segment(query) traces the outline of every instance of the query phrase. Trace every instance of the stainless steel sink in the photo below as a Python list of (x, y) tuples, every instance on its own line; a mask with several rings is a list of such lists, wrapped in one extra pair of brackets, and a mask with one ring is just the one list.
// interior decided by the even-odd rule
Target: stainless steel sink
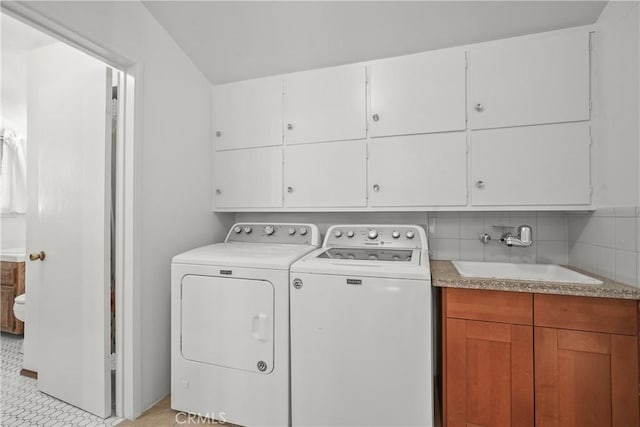
[(572, 283), (591, 285), (599, 285), (603, 282), (585, 275), (557, 265), (549, 264), (528, 264), (489, 262), (451, 261), (461, 276), (466, 277), (489, 278), (549, 282)]

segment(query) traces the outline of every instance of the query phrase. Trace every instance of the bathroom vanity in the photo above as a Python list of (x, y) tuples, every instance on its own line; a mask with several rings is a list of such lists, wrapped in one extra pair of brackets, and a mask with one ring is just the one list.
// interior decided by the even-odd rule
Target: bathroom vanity
[(23, 322), (15, 318), (13, 309), (15, 297), (25, 293), (25, 261), (0, 261), (1, 267), (1, 278), (0, 282), (1, 294), (1, 312), (0, 331), (15, 334), (23, 334), (24, 330), (24, 326)]
[(497, 279), (461, 277), (449, 261), (433, 261), (432, 265), (433, 285), (441, 288), (442, 317), (441, 321), (443, 426), (498, 425), (531, 426), (635, 426), (639, 425), (638, 376), (638, 305), (640, 290), (598, 277), (603, 283), (596, 285), (584, 285)]

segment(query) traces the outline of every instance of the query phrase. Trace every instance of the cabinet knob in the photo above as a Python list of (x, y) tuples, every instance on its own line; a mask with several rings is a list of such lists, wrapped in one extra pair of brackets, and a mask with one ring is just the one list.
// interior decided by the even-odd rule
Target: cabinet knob
[(293, 193), (294, 190), (293, 187), (289, 186), (288, 188), (287, 186), (287, 192), (289, 193)]
[(215, 190), (216, 195), (221, 195), (222, 191), (222, 190), (218, 188), (218, 189)]
[(482, 103), (479, 103), (475, 104), (475, 109), (477, 112), (481, 112), (484, 111), (484, 105)]
[(373, 190), (374, 192), (378, 192), (380, 190), (380, 186), (378, 184), (374, 184), (373, 186)]
[(379, 121), (379, 115), (377, 114), (373, 114), (372, 118), (375, 122)]
[(288, 125), (287, 123), (287, 128), (288, 130), (292, 130), (294, 127), (294, 125), (290, 123)]
[(32, 261), (38, 261), (36, 260), (44, 261), (46, 255), (44, 251), (41, 251), (36, 253), (32, 253), (29, 255), (29, 259)]
[(221, 137), (222, 133), (221, 131), (216, 131), (215, 136), (217, 137)]
[(478, 180), (477, 182), (476, 180), (475, 186), (479, 189), (483, 189), (485, 185), (483, 181), (482, 180)]

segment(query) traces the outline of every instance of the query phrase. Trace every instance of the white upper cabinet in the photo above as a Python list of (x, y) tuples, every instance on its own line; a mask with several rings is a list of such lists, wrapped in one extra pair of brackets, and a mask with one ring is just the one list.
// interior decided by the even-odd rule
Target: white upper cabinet
[(240, 150), (215, 152), (215, 190), (214, 199), (216, 208), (273, 208), (282, 206), (282, 187), (283, 181), (282, 150), (281, 146)]
[(278, 78), (266, 78), (218, 86), (215, 87), (213, 93), (215, 146), (217, 150), (222, 150), (282, 145), (282, 125), (283, 121), (282, 102), (282, 80)]
[(286, 207), (366, 207), (366, 142), (356, 141), (354, 142), (338, 142), (291, 146), (285, 147), (285, 169)]
[(286, 112), (285, 133), (287, 144), (296, 144), (316, 142), (361, 139), (366, 137), (366, 71), (364, 66), (347, 66), (337, 68), (325, 69), (299, 73), (287, 77), (285, 81), (285, 108)]
[(564, 205), (586, 205), (590, 203), (590, 126), (588, 122), (546, 125), (498, 129), (473, 132), (471, 139), (471, 201), (474, 206)]
[(506, 40), (472, 48), (469, 52), (469, 112), (470, 128), (477, 129), (589, 120), (589, 72), (590, 68), (589, 35), (587, 31), (578, 33), (549, 36), (541, 38)]
[(424, 206), (458, 206), (467, 204), (467, 185), (466, 134), (461, 132), (381, 138), (369, 143), (368, 169), (369, 201), (370, 205), (376, 207)]
[(387, 60), (370, 65), (370, 90), (369, 135), (373, 137), (414, 134), (461, 130), (465, 129), (465, 52), (461, 50), (445, 51), (426, 53)]

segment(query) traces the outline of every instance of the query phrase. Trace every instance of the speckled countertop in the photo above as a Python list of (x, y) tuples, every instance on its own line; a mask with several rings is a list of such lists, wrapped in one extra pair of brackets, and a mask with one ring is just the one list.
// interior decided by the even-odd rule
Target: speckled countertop
[(483, 278), (462, 277), (450, 261), (432, 260), (430, 264), (433, 286), (506, 291), (566, 295), (630, 299), (640, 300), (640, 289), (627, 285), (572, 267), (564, 266), (570, 269), (602, 281), (602, 285), (567, 284), (569, 283), (524, 281), (507, 279)]

